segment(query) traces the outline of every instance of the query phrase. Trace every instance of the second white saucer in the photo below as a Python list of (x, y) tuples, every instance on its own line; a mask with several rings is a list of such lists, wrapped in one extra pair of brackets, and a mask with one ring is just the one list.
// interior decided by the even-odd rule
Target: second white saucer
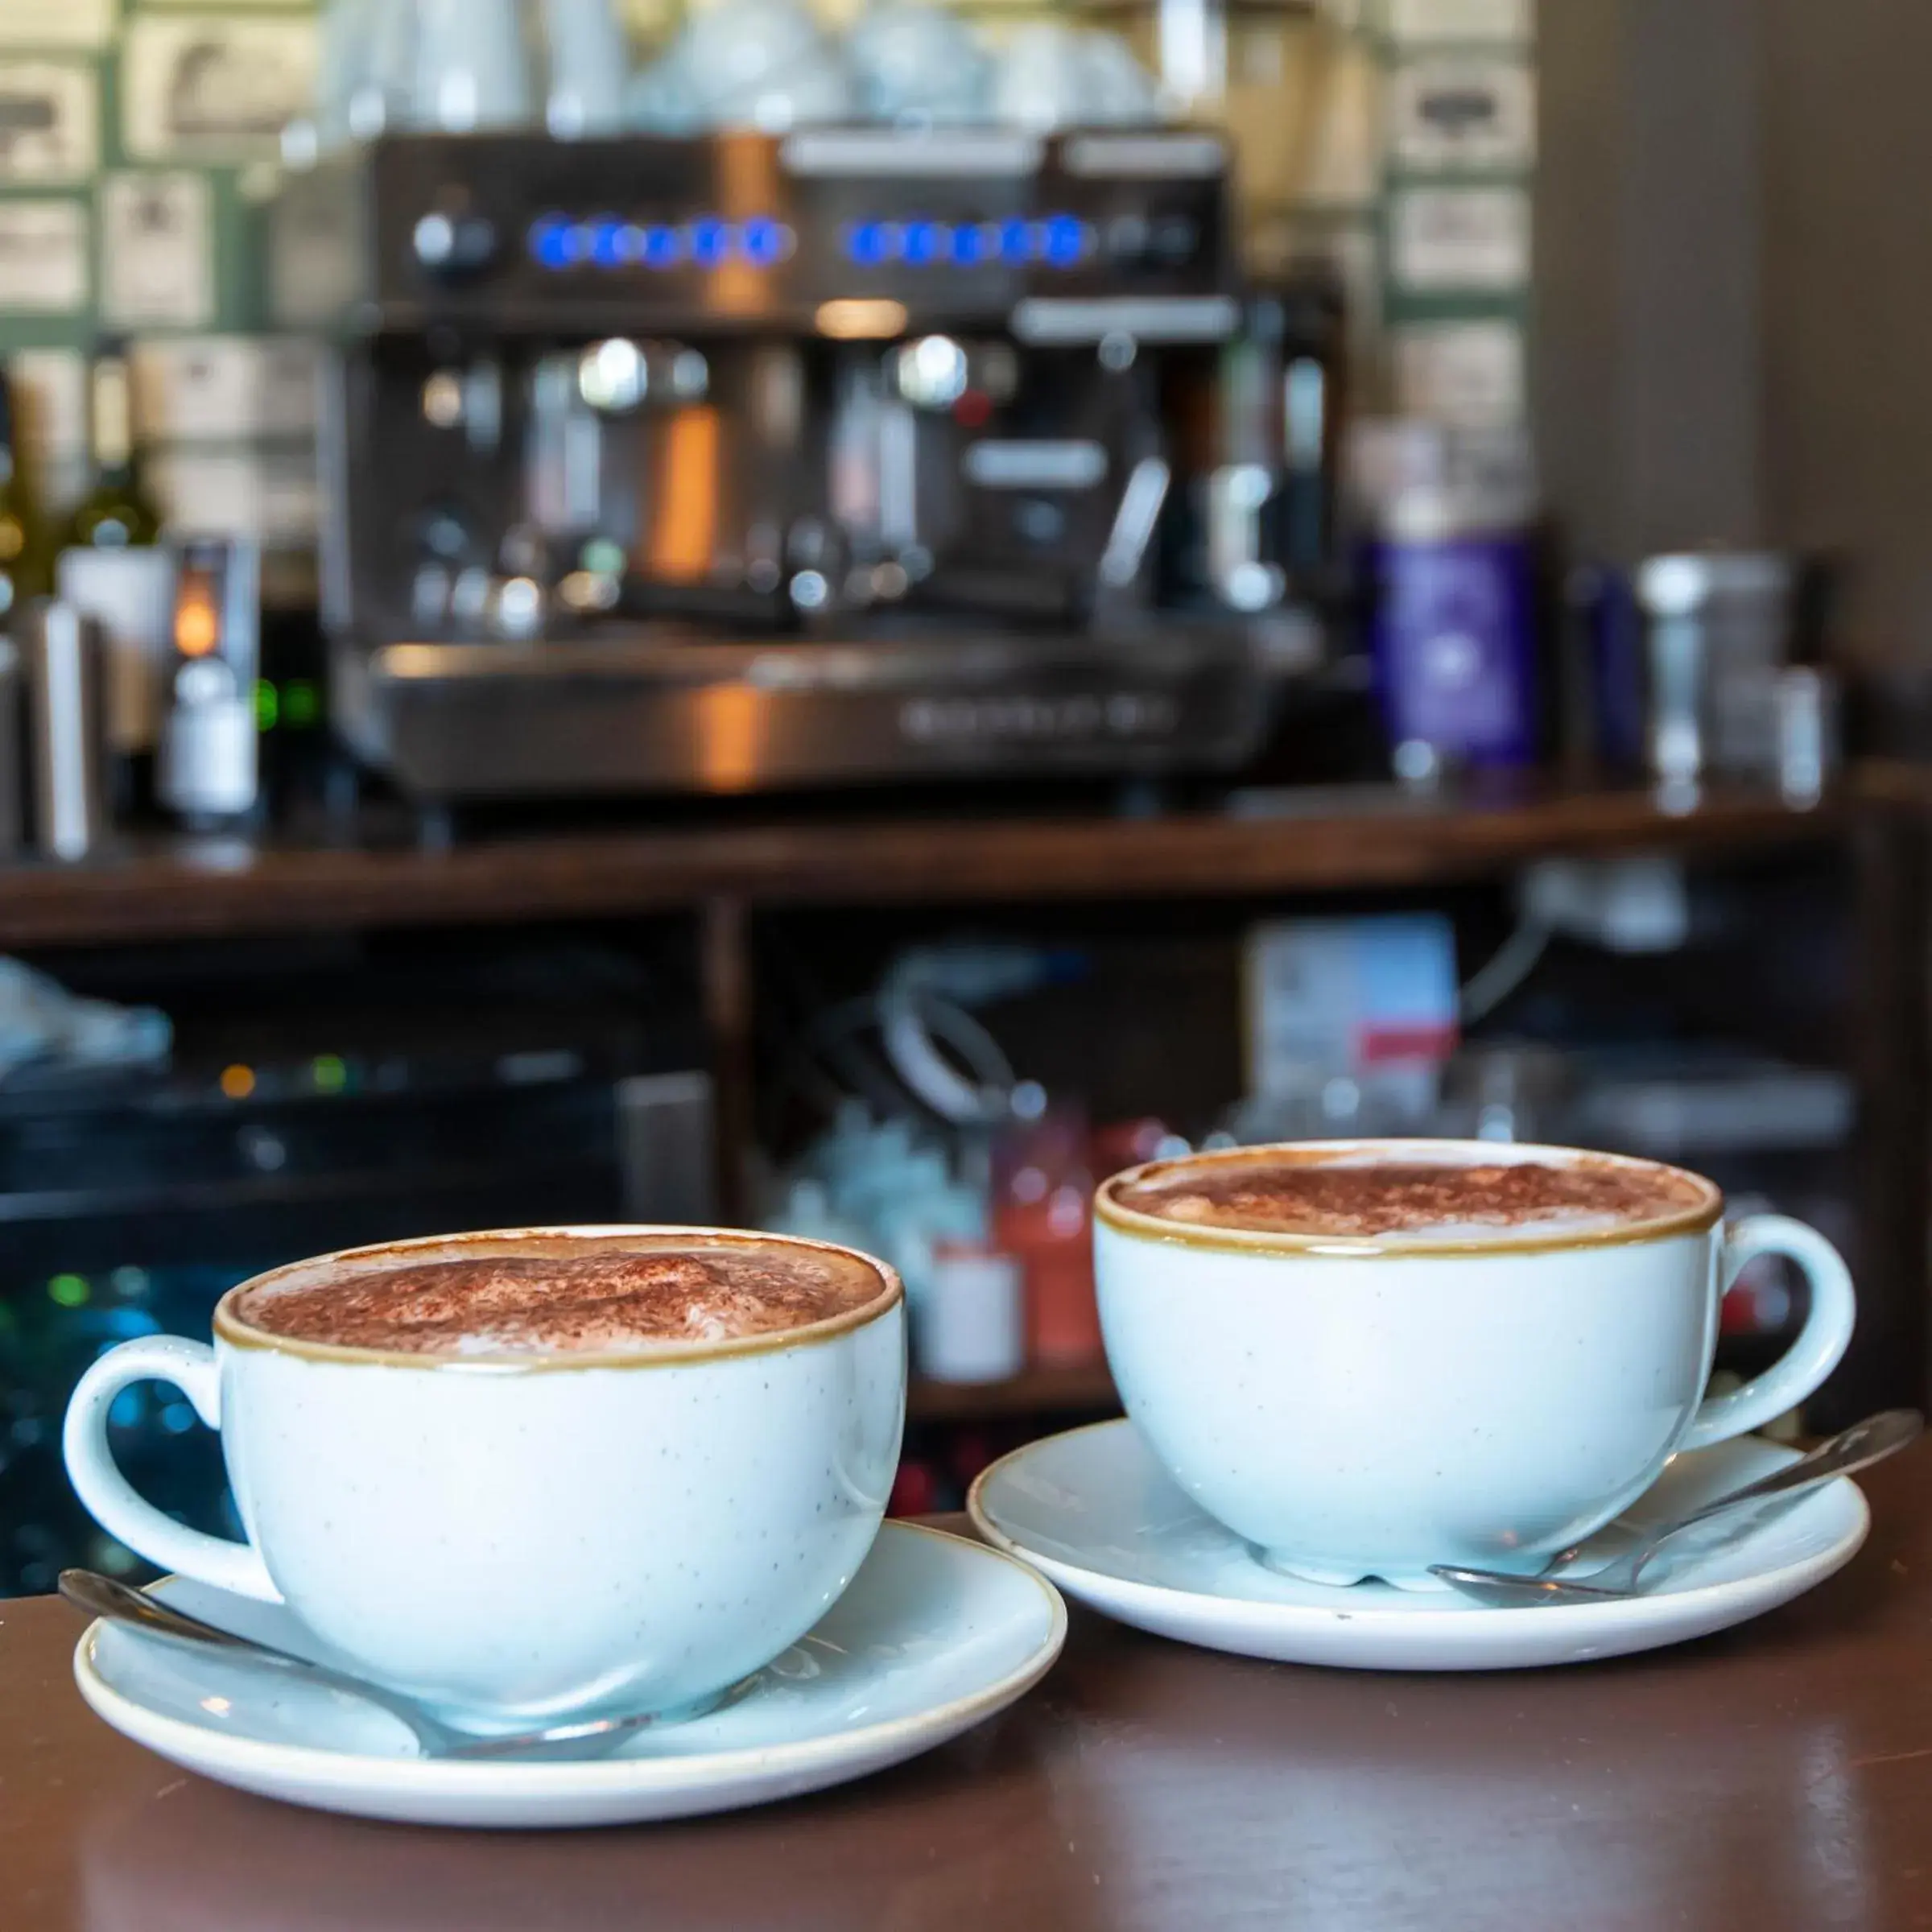
[[(1491, 1610), (1451, 1593), (1407, 1592), (1373, 1583), (1334, 1588), (1296, 1579), (1263, 1567), (1240, 1539), (1195, 1506), (1162, 1469), (1129, 1421), (1114, 1421), (1034, 1443), (991, 1465), (975, 1483), (968, 1507), (989, 1541), (1035, 1565), (1070, 1596), (1131, 1625), (1199, 1645), (1275, 1661), (1393, 1670), (1494, 1670), (1573, 1663), (1643, 1650), (1708, 1634), (1760, 1615), (1809, 1589), (1846, 1563), (1864, 1541), (1870, 1520), (1863, 1494), (1846, 1478), (1832, 1482), (1766, 1518), (1721, 1521), (1674, 1541), (1646, 1574), (1643, 1595), (1627, 1600), (1589, 1605)], [(1651, 1491), (1595, 1544), (1607, 1561), (1633, 1530), (1686, 1511), (1794, 1459), (1792, 1451), (1747, 1437), (1677, 1457)]]

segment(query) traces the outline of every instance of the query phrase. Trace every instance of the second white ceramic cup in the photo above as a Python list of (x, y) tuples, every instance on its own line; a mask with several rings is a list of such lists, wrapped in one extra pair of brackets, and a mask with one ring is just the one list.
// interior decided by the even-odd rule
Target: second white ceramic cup
[[(1697, 1206), (1642, 1223), (1529, 1237), (1327, 1239), (1177, 1224), (1122, 1204), (1126, 1186), (1213, 1163), (1279, 1158), (1464, 1162), (1603, 1160), (1565, 1149), (1407, 1141), (1315, 1144), (1194, 1157), (1118, 1174), (1098, 1191), (1095, 1234), (1099, 1298), (1108, 1359), (1128, 1414), (1180, 1488), (1278, 1569), (1329, 1584), (1375, 1576), (1409, 1588), (1436, 1587), (1429, 1567), (1442, 1563), (1529, 1572), (1615, 1517), (1653, 1483), (1670, 1455), (1753, 1430), (1802, 1402), (1841, 1359), (1855, 1325), (1855, 1294), (1843, 1261), (1817, 1232), (1784, 1217), (1759, 1216), (1724, 1228), (1719, 1189), (1692, 1175)], [(1778, 1363), (1737, 1391), (1707, 1400), (1722, 1295), (1746, 1261), (1764, 1253), (1787, 1256), (1809, 1281), (1810, 1309), (1802, 1331)]]

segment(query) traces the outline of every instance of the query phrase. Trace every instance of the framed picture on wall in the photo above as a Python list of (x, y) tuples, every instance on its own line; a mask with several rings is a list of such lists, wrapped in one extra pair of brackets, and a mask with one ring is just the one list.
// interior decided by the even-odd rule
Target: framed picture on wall
[(1388, 0), (1387, 27), (1389, 37), (1397, 47), (1461, 43), (1503, 43), (1518, 44), (1529, 41), (1534, 31), (1533, 0)]
[(1527, 287), (1530, 273), (1531, 226), (1530, 198), (1523, 189), (1509, 187), (1435, 187), (1408, 188), (1392, 196), (1389, 212), (1389, 268), (1396, 287), (1414, 292), (1513, 293)]
[(93, 64), (81, 61), (0, 60), (0, 186), (81, 182), (91, 175), (99, 163), (98, 80)]
[(1536, 159), (1535, 85), (1532, 69), (1524, 60), (1460, 56), (1431, 57), (1395, 66), (1389, 78), (1387, 117), (1391, 158), (1398, 166), (1418, 171), (1528, 170)]
[(0, 0), (0, 45), (34, 47), (104, 47), (110, 43), (119, 14), (118, 0)]
[(90, 294), (89, 210), (84, 203), (68, 198), (0, 200), (0, 314), (43, 315), (70, 313), (85, 309)]
[(1517, 324), (1499, 319), (1411, 324), (1395, 330), (1393, 342), (1397, 406), (1404, 415), (1468, 429), (1496, 429), (1520, 424), (1526, 411), (1524, 332)]
[(200, 328), (213, 321), (215, 307), (211, 193), (208, 180), (199, 173), (124, 173), (109, 174), (101, 184), (99, 202), (101, 266), (100, 306), (103, 321), (117, 328), (151, 327)]
[(281, 129), (310, 109), (316, 75), (316, 39), (314, 22), (308, 19), (160, 12), (136, 17), (127, 31), (122, 65), (123, 141), (130, 156), (144, 160), (245, 161), (276, 156)]

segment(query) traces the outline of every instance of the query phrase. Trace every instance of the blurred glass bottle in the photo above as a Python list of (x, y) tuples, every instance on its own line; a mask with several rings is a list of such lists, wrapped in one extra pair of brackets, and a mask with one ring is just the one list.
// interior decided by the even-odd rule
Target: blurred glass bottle
[(48, 587), (42, 529), (28, 475), (19, 415), (6, 371), (0, 369), (0, 634), (8, 630), (27, 600), (44, 593)]
[(1117, 1173), (1163, 1156), (1187, 1151), (1184, 1144), (1175, 1140), (1166, 1124), (1157, 1118), (1146, 1117), (1112, 1124), (1096, 1129), (1092, 1137), (1090, 1165), (1096, 1183)]
[(122, 549), (151, 547), (159, 541), (163, 519), (143, 481), (134, 435), (131, 371), (125, 349), (116, 344), (97, 355), (91, 373), (89, 428), (93, 477), (89, 489), (67, 522), (61, 548)]
[[(1263, 231), (1299, 229), (1303, 216), (1371, 208), (1381, 188), (1381, 63), (1362, 21), (1360, 0), (1076, 0), (1077, 15), (1113, 27), (1157, 80), (1161, 107), (1169, 118), (1228, 132), (1236, 154), (1236, 184), (1242, 236), (1251, 256)], [(1261, 266), (1278, 271), (1294, 250), (1278, 242), (1261, 249)]]
[(412, 94), (412, 118), (416, 126), (451, 134), (527, 126), (534, 121), (535, 89), (522, 10), (517, 0), (415, 0), (415, 78)]
[(417, 19), (415, 0), (327, 0), (320, 28), (315, 122), (320, 145), (327, 150), (353, 140), (368, 140), (410, 123), (415, 77)]
[(614, 133), (622, 127), (630, 59), (623, 28), (610, 0), (543, 0), (541, 16), (547, 64), (545, 122), (551, 135), (565, 140)]
[(997, 1249), (1018, 1259), (1024, 1275), (1030, 1357), (1037, 1367), (1080, 1367), (1100, 1361), (1103, 1352), (1095, 1290), (1091, 1236), (1092, 1175), (1086, 1120), (1078, 1109), (1057, 1106), (1012, 1124), (996, 1151), (993, 1170), (994, 1239)]
[(402, 128), (455, 133), (543, 126), (561, 139), (618, 131), (631, 60), (625, 23), (613, 0), (328, 0), (321, 24), (312, 140), (324, 151)]

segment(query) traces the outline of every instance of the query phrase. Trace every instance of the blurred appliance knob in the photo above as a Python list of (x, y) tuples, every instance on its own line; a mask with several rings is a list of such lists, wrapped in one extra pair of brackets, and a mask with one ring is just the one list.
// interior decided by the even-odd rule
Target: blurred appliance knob
[(412, 247), (417, 262), (425, 274), (439, 281), (456, 281), (489, 267), (498, 253), (498, 235), (493, 222), (468, 208), (453, 204), (432, 209), (418, 220), (412, 232)]
[(253, 1125), (242, 1127), (237, 1136), (239, 1150), (250, 1166), (262, 1173), (278, 1172), (286, 1165), (288, 1152), (281, 1136), (267, 1129)]
[(462, 510), (446, 503), (430, 503), (419, 512), (416, 522), (416, 534), (421, 553), (452, 564), (470, 559), (476, 547), (474, 535)]
[(1187, 216), (1170, 216), (1154, 222), (1149, 240), (1149, 254), (1153, 262), (1159, 266), (1171, 267), (1183, 266), (1193, 260), (1198, 253), (1201, 239), (1199, 225)]

